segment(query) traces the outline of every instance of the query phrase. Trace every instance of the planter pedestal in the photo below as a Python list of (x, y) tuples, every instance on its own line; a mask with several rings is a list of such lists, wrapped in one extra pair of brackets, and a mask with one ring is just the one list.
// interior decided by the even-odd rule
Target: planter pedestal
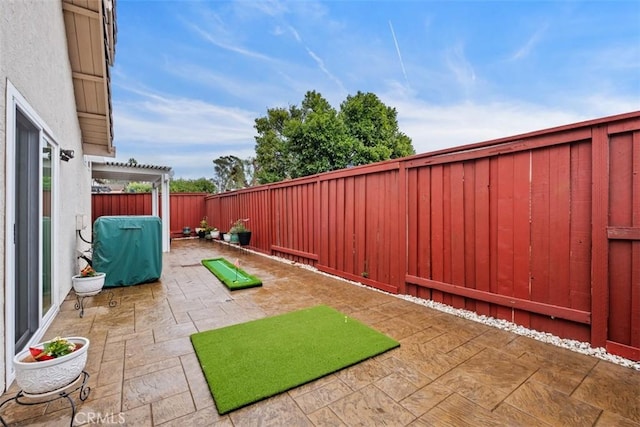
[[(106, 275), (103, 271), (93, 276), (85, 277), (78, 275), (73, 276), (72, 279), (73, 288), (76, 295), (77, 300), (75, 304), (75, 309), (80, 311), (79, 315), (81, 319), (84, 315), (84, 298), (97, 295), (103, 291), (103, 287)], [(109, 307), (113, 307), (118, 304), (113, 299), (113, 291), (109, 291)]]
[[(80, 310), (79, 317), (83, 319), (84, 313), (84, 299), (88, 297), (96, 296), (97, 294), (102, 292), (102, 290), (98, 292), (92, 292), (82, 293), (76, 292), (76, 298), (77, 300), (74, 307), (76, 310)], [(114, 295), (113, 291), (108, 291), (109, 299), (108, 303), (109, 307), (115, 307), (117, 304), (117, 302), (113, 300)]]
[[(71, 396), (72, 393), (79, 390), (79, 397), (81, 401), (86, 401), (90, 392), (90, 388), (87, 384), (89, 375), (84, 369), (81, 374), (73, 381), (69, 384), (61, 388), (44, 393), (36, 394), (25, 393), (22, 389), (14, 396), (4, 401), (0, 405), (0, 410), (9, 402), (14, 401), (20, 405), (37, 405), (51, 402), (58, 399), (66, 398), (69, 402), (72, 410), (70, 426), (73, 427), (76, 411), (75, 403)], [(3, 426), (7, 426), (7, 424), (0, 414), (0, 421)]]

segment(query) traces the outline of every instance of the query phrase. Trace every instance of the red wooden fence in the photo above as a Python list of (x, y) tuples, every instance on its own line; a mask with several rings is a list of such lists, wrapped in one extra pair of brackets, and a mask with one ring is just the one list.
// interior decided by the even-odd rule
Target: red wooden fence
[[(184, 225), (195, 227), (204, 214), (211, 224), (226, 232), (236, 219), (249, 218), (252, 249), (313, 265), (318, 269), (394, 293), (404, 293), (430, 299), (566, 337), (586, 341), (631, 359), (640, 360), (640, 111), (512, 137), (268, 185), (204, 197), (172, 195), (171, 231), (179, 233)], [(97, 199), (106, 195), (94, 195), (94, 214), (97, 210)]]
[[(92, 195), (92, 224), (99, 216), (116, 215), (152, 215), (152, 193), (98, 193)], [(175, 193), (170, 195), (170, 228), (172, 237), (181, 236), (184, 227), (189, 226), (193, 232), (195, 228), (199, 226), (200, 222), (205, 214), (205, 199), (206, 193)], [(162, 215), (162, 204), (158, 202), (159, 211)]]

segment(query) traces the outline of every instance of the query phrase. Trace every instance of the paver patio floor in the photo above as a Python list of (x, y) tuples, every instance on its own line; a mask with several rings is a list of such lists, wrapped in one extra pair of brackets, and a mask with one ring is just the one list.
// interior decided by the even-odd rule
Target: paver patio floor
[[(87, 367), (91, 392), (85, 403), (76, 398), (78, 405), (75, 425), (98, 423), (134, 426), (348, 426), (482, 426), (487, 425), (526, 426), (640, 426), (640, 372), (460, 318), (366, 288), (361, 287), (219, 243), (201, 240), (173, 241), (171, 252), (164, 255), (163, 275), (160, 282), (113, 289), (118, 306), (109, 308), (106, 293), (87, 299), (84, 319), (78, 316), (72, 291), (44, 338), (81, 335), (91, 339)], [(327, 304), (398, 340), (401, 347), (321, 379), (222, 416), (218, 414), (189, 339), (189, 334), (316, 305)], [(69, 426), (70, 411), (68, 401), (62, 400), (35, 406), (8, 405), (1, 414), (12, 425)], [(238, 257), (244, 270), (262, 279), (264, 287), (230, 292), (199, 261), (221, 256), (233, 261)], [(2, 400), (19, 391), (14, 383)]]

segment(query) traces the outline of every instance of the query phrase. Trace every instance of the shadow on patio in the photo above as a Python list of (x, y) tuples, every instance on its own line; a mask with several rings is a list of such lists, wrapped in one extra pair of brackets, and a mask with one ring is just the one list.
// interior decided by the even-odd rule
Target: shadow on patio
[[(84, 318), (79, 318), (72, 291), (45, 337), (81, 335), (91, 339), (87, 368), (91, 392), (86, 402), (79, 402), (75, 425), (99, 422), (134, 426), (233, 425), (237, 426), (260, 425), (521, 425), (604, 426), (640, 425), (640, 372), (440, 312), (391, 296), (214, 242), (198, 240), (173, 241), (172, 252), (164, 255), (162, 282), (113, 289), (118, 305), (110, 309), (105, 293), (87, 300)], [(365, 323), (401, 342), (401, 347), (317, 381), (219, 417), (189, 339), (193, 333), (316, 305), (325, 303)], [(69, 426), (70, 409), (67, 400), (34, 406), (8, 405), (2, 412), (5, 421), (16, 425)], [(243, 269), (263, 279), (263, 287), (231, 292), (200, 264), (201, 259), (218, 257), (239, 258)], [(3, 400), (18, 392), (15, 382)]]

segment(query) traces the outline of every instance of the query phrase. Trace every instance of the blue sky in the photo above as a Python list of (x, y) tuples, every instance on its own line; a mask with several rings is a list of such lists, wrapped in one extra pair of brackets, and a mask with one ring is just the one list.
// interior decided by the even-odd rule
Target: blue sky
[(116, 160), (125, 162), (132, 157), (141, 163), (173, 167), (175, 178), (213, 177), (213, 159), (232, 154), (242, 158), (255, 156), (254, 119), (265, 115), (268, 108), (300, 104), (307, 90), (317, 90), (337, 109), (346, 97), (359, 91), (376, 93), (385, 104), (397, 109), (400, 130), (412, 138), (417, 154), (640, 109), (640, 1), (257, 1), (154, 1), (118, 0), (116, 57), (112, 75)]

